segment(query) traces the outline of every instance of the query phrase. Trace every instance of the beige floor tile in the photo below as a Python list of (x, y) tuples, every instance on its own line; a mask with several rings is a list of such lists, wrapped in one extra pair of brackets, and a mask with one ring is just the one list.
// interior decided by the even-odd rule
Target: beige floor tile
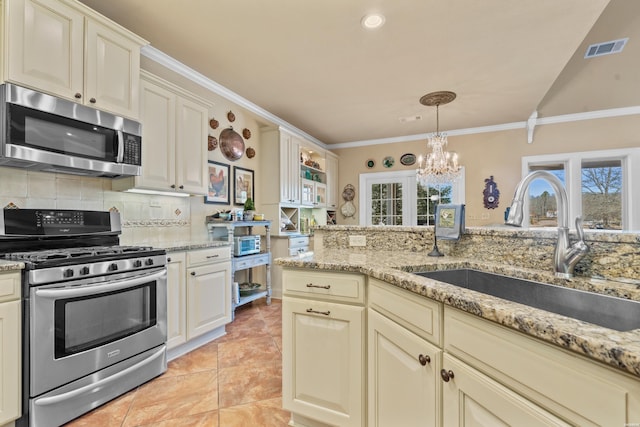
[(162, 377), (176, 376), (198, 372), (208, 370), (213, 370), (217, 369), (218, 346), (217, 342), (212, 342), (190, 352), (172, 361), (168, 365), (168, 369)]
[(272, 337), (267, 336), (258, 338), (250, 338), (218, 344), (218, 367), (221, 369), (233, 366), (250, 366), (270, 361), (281, 360), (281, 354)]
[(283, 427), (287, 426), (290, 418), (290, 413), (282, 409), (282, 401), (280, 397), (276, 399), (264, 400), (243, 405), (220, 409), (220, 426), (223, 427), (259, 427)]
[(218, 376), (220, 389), (225, 391), (220, 396), (220, 408), (224, 408), (261, 400), (270, 399), (281, 397), (282, 393), (282, 364), (280, 360), (262, 363), (251, 366), (238, 366), (222, 369), (220, 369)]
[(137, 427), (219, 427), (219, 423), (218, 418), (219, 418), (218, 411), (213, 411), (191, 416), (150, 423), (152, 424), (142, 424)]

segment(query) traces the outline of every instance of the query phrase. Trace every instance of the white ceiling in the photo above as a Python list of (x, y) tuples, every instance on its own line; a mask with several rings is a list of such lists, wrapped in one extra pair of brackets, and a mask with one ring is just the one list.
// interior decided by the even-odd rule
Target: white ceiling
[[(585, 80), (587, 88), (594, 73), (602, 72), (604, 80), (616, 81), (615, 73), (598, 68), (588, 69), (583, 57), (587, 44), (631, 36), (630, 40), (621, 57), (637, 42), (629, 32), (639, 33), (640, 1), (622, 0), (604, 0), (544, 0), (526, 1), (500, 0), (338, 0), (311, 1), (295, 0), (80, 0), (91, 7), (150, 41), (151, 45), (324, 143), (332, 144), (420, 134), (435, 131), (435, 108), (421, 105), (418, 98), (431, 91), (451, 90), (459, 96), (450, 104), (440, 107), (440, 130), (469, 128), (525, 121), (533, 111), (546, 108), (549, 113), (560, 114), (603, 108), (602, 93), (596, 92), (598, 101), (584, 99), (586, 91), (574, 88), (572, 82)], [(378, 30), (365, 30), (359, 25), (362, 17), (373, 10), (385, 14), (386, 24)], [(422, 116), (422, 120), (401, 124), (400, 117)], [(631, 77), (618, 70), (617, 82)], [(638, 106), (638, 97), (620, 102)], [(607, 57), (592, 59), (601, 66)], [(602, 23), (595, 25), (602, 13)]]

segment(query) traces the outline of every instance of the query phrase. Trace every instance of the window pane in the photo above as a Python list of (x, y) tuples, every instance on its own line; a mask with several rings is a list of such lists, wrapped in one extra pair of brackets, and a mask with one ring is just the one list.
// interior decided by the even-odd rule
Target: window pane
[[(448, 184), (442, 185), (425, 187), (419, 183), (417, 183), (417, 225), (433, 225), (435, 209), (437, 203), (447, 204), (451, 203), (452, 193), (452, 185)], [(431, 200), (431, 196), (438, 196), (440, 200)]]
[(377, 225), (377, 224), (394, 225), (402, 225), (402, 183), (383, 183), (381, 184), (372, 184), (371, 187), (371, 223)]
[[(529, 186), (529, 217), (530, 227), (557, 227), (557, 210), (555, 193), (552, 187), (546, 180), (540, 179), (534, 179)], [(554, 174), (566, 187), (565, 174), (565, 168), (563, 163), (558, 164), (530, 165), (530, 171), (539, 170), (545, 170)]]
[(583, 161), (581, 170), (582, 186), (582, 209), (585, 228), (617, 230), (622, 229), (622, 165), (620, 160), (609, 160), (605, 161)]

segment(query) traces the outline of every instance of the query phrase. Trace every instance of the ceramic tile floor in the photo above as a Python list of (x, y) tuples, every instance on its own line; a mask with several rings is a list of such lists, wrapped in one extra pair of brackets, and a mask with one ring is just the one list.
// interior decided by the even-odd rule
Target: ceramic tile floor
[(69, 423), (64, 427), (197, 427), (271, 427), (286, 426), (291, 415), (281, 408), (281, 373), (282, 367), (281, 300), (273, 300), (270, 306), (262, 299), (236, 309), (236, 319), (226, 327), (226, 335), (169, 363), (167, 372), (161, 376)]

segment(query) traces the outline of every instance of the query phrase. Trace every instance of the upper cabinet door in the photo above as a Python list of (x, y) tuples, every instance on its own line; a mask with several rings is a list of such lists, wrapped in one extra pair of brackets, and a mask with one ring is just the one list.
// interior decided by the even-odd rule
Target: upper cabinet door
[(128, 117), (137, 117), (140, 64), (140, 46), (126, 37), (102, 24), (91, 20), (87, 20), (86, 33), (87, 46), (85, 67), (85, 103), (96, 108), (116, 112)]
[(7, 3), (8, 9), (6, 21), (8, 28), (8, 50), (7, 54), (8, 68), (8, 80), (66, 98), (79, 100), (77, 96), (82, 97), (83, 89), (83, 61), (84, 17), (82, 13), (56, 0), (12, 0)]
[(169, 191), (175, 182), (175, 160), (176, 142), (175, 137), (176, 95), (172, 92), (151, 82), (142, 79), (141, 86), (141, 119), (143, 123), (142, 167), (142, 176), (138, 177), (138, 183), (140, 187)]
[(176, 183), (178, 190), (192, 194), (206, 194), (207, 184), (207, 168), (208, 108), (202, 105), (183, 97), (177, 97), (176, 142)]

